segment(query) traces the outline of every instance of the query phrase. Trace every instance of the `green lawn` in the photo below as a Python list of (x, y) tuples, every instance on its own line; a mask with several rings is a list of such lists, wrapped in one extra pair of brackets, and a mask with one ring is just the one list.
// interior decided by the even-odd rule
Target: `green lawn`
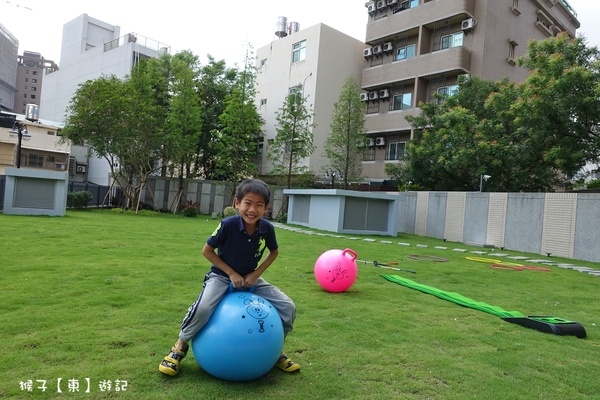
[[(311, 235), (277, 229), (281, 255), (266, 273), (265, 278), (285, 291), (296, 303), (298, 311), (295, 329), (289, 336), (284, 350), (303, 367), (299, 373), (289, 375), (275, 369), (256, 381), (241, 383), (224, 382), (203, 372), (190, 351), (177, 378), (164, 377), (156, 368), (176, 338), (183, 315), (196, 298), (209, 265), (201, 254), (202, 245), (218, 223), (209, 217), (185, 218), (180, 215), (138, 216), (96, 210), (68, 211), (66, 217), (35, 217), (0, 215), (0, 336), (2, 340), (0, 399), (74, 398), (99, 399), (357, 399), (600, 399), (600, 277), (551, 266), (551, 272), (492, 270), (487, 264), (464, 259), (468, 254), (450, 251), (456, 247), (479, 251), (484, 249), (404, 234), (396, 238), (374, 237), (375, 242)], [(381, 274), (393, 274), (525, 315), (551, 315), (580, 322), (587, 330), (587, 339), (546, 334), (502, 321), (499, 317), (451, 303), (382, 279)], [(352, 248), (361, 260), (399, 261), (399, 268), (415, 270), (416, 274), (387, 270), (361, 264), (357, 281), (346, 293), (324, 292), (313, 277), (314, 261), (326, 250)], [(433, 255), (448, 258), (449, 262), (418, 261), (407, 258), (408, 254)], [(600, 268), (596, 263), (550, 258), (554, 261)], [(415, 244), (427, 244), (429, 248), (417, 248)], [(448, 251), (433, 248), (447, 245)], [(39, 389), (45, 380), (46, 391)], [(63, 393), (58, 393), (58, 379)]]

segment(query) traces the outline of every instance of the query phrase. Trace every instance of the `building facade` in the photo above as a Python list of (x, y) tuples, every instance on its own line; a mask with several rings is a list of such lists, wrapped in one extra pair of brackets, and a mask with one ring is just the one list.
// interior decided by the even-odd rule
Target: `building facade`
[[(51, 120), (65, 122), (67, 107), (79, 84), (91, 79), (95, 79), (105, 75), (113, 75), (122, 78), (131, 73), (132, 68), (141, 58), (150, 59), (170, 52), (170, 47), (159, 42), (134, 33), (129, 33), (121, 36), (119, 26), (115, 26), (83, 14), (64, 25), (63, 30), (60, 63), (60, 69), (45, 76), (40, 105), (40, 117)], [(69, 178), (75, 181), (87, 181), (102, 185), (110, 185), (110, 168), (106, 160), (94, 157), (87, 149), (73, 146), (70, 162), (77, 165), (76, 171), (84, 171)]]
[(267, 159), (269, 144), (276, 135), (276, 113), (291, 92), (297, 90), (301, 91), (307, 102), (306, 106), (314, 111), (313, 122), (315, 126), (312, 130), (316, 150), (302, 162), (317, 177), (322, 176), (329, 162), (323, 155), (325, 140), (330, 131), (330, 125), (335, 103), (340, 95), (344, 82), (348, 77), (353, 76), (359, 85), (364, 62), (362, 55), (364, 43), (334, 29), (324, 24), (318, 24), (302, 30), (294, 23), (290, 23), (294, 28), (278, 39), (258, 49), (256, 53), (257, 70), (256, 88), (257, 86), (256, 106), (265, 123), (263, 127), (264, 141), (259, 147), (259, 174), (267, 174), (274, 168)]
[(527, 78), (527, 71), (516, 65), (516, 58), (526, 54), (528, 40), (542, 40), (566, 31), (573, 38), (579, 25), (576, 13), (566, 0), (377, 0), (366, 3), (367, 24), (364, 57), (366, 65), (362, 72), (361, 97), (367, 104), (366, 125), (369, 140), (362, 172), (373, 181), (387, 179), (384, 170), (385, 163), (397, 163), (403, 157), (406, 144), (412, 137), (411, 125), (404, 119), (408, 115), (418, 115), (420, 111), (417, 106), (421, 102), (435, 101), (435, 93), (451, 95), (457, 88), (458, 76), (477, 76), (486, 80), (501, 80), (505, 78), (519, 83)]
[(25, 115), (27, 104), (34, 104), (39, 106), (41, 97), (42, 87), (42, 83), (45, 75), (57, 71), (58, 67), (54, 61), (44, 59), (39, 52), (24, 51), (23, 55), (19, 55), (17, 61), (17, 68), (16, 87), (17, 91), (14, 98), (13, 112)]
[(20, 154), (20, 168), (66, 172), (69, 166), (70, 143), (61, 141), (60, 132), (62, 124), (49, 121), (31, 121), (26, 119), (24, 115), (9, 113), (2, 113), (2, 121), (15, 121), (22, 126), (21, 148), (19, 153), (18, 145), (19, 145), (18, 131), (14, 126), (8, 128), (8, 124), (0, 124), (0, 175), (4, 175), (6, 168), (12, 168), (17, 166), (17, 159)]
[(16, 83), (17, 77), (17, 68), (18, 40), (0, 23), (0, 110), (11, 111), (13, 110), (15, 94), (17, 93)]

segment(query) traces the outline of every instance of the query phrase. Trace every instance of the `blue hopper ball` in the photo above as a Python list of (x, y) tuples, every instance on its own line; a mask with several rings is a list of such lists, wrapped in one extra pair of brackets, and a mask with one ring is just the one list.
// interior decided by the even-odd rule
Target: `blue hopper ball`
[(191, 345), (195, 359), (204, 371), (218, 378), (233, 381), (247, 381), (259, 378), (268, 372), (275, 364), (282, 350), (284, 341), (283, 326), (281, 319), (277, 311), (270, 302), (253, 293), (254, 287), (247, 291), (234, 291), (231, 283), (228, 292), (218, 305), (205, 326), (196, 334)]

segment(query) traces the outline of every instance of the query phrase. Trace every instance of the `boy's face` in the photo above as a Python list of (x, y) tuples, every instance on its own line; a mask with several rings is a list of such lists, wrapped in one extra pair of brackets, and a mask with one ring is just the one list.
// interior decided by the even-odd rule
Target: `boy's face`
[(266, 212), (268, 204), (265, 201), (263, 197), (257, 194), (251, 193), (247, 193), (240, 202), (236, 197), (234, 202), (235, 208), (237, 208), (245, 224), (250, 225), (256, 224), (259, 219), (263, 217)]

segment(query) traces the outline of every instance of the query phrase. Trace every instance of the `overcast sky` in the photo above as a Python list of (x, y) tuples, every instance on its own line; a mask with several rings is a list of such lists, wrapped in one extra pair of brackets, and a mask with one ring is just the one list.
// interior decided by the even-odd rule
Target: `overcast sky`
[[(121, 36), (133, 32), (170, 46), (172, 55), (181, 50), (190, 50), (201, 58), (202, 63), (206, 63), (206, 55), (210, 54), (218, 60), (224, 59), (231, 67), (235, 63), (241, 66), (246, 44), (250, 43), (256, 50), (276, 39), (275, 32), (277, 17), (284, 16), (291, 22), (299, 22), (301, 30), (321, 22), (364, 42), (367, 17), (367, 12), (364, 6), (366, 0), (314, 0), (292, 1), (274, 0), (250, 1), (246, 0), (196, 1), (183, 1), (157, 2), (134, 0), (109, 0), (97, 1), (75, 0), (0, 0), (0, 21), (19, 41), (19, 54), (26, 50), (41, 53), (44, 58), (59, 62), (63, 25), (83, 13), (112, 25), (121, 26)], [(568, 0), (577, 13), (581, 26), (579, 30), (588, 40), (589, 45), (600, 46), (600, 0)]]

